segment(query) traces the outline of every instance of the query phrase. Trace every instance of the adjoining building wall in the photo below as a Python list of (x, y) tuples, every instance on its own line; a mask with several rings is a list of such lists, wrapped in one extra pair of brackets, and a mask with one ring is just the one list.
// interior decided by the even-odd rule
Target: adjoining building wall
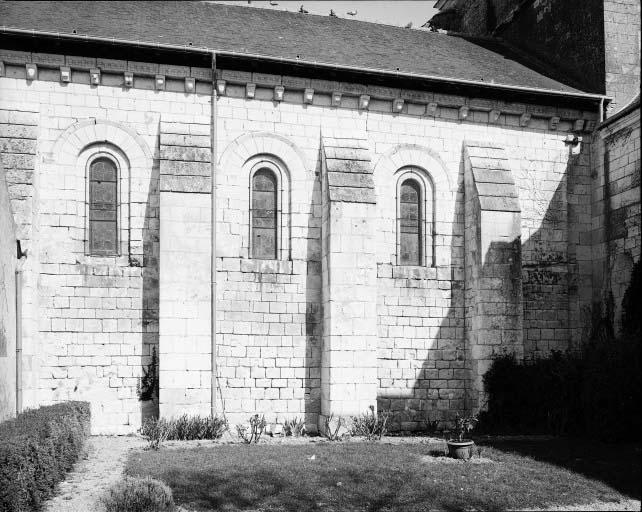
[(594, 320), (603, 319), (612, 326), (617, 335), (621, 327), (622, 300), (629, 283), (633, 265), (640, 259), (641, 243), (640, 176), (641, 172), (640, 125), (639, 99), (626, 114), (596, 131), (594, 149), (595, 169), (593, 195), (593, 280), (595, 284), (593, 298), (596, 310)]
[[(324, 300), (349, 302), (340, 281), (360, 272), (357, 255), (362, 250), (369, 265), (363, 310), (370, 320), (358, 323), (359, 310), (329, 309), (351, 318), (351, 333), (336, 331), (329, 336), (369, 336), (376, 340), (376, 396), (365, 392), (355, 403), (394, 410), (396, 428), (418, 428), (425, 415), (448, 420), (472, 406), (464, 398), (471, 379), (466, 360), (464, 199), (463, 148), (466, 141), (492, 141), (505, 149), (521, 208), (524, 353), (529, 357), (575, 344), (582, 319), (566, 304), (581, 302), (580, 293), (568, 283), (581, 282), (591, 253), (577, 247), (590, 247), (590, 190), (583, 185), (590, 177), (587, 141), (576, 158), (564, 140), (580, 120), (595, 121), (594, 113), (416, 92), (393, 114), (393, 101), (402, 91), (343, 83), (340, 105), (333, 105), (332, 83), (318, 81), (311, 101), (303, 95), (312, 82), (294, 77), (275, 77), (286, 86), (283, 101), (274, 101), (274, 75), (220, 73), (229, 83), (216, 101), (216, 289), (217, 411), (226, 413), (232, 423), (246, 421), (251, 413), (264, 413), (269, 422), (304, 416), (308, 425), (317, 425), (322, 408), (324, 332), (327, 316)], [(40, 404), (76, 398), (91, 400), (94, 432), (132, 433), (141, 422), (142, 408), (135, 391), (154, 346), (160, 353), (160, 413), (209, 412), (211, 340), (209, 330), (210, 252), (209, 192), (211, 89), (206, 80), (198, 80), (195, 93), (184, 93), (184, 81), (167, 79), (167, 90), (155, 90), (152, 77), (136, 78), (137, 88), (121, 88), (122, 75), (103, 73), (103, 85), (90, 86), (88, 73), (78, 72), (84, 83), (59, 83), (59, 70), (39, 69), (40, 78), (25, 85), (24, 66), (6, 65), (7, 76), (0, 78), (0, 108), (39, 112), (34, 175), (38, 178), (32, 225), (39, 225), (38, 267), (31, 278), (38, 293), (39, 328), (33, 334), (40, 357), (36, 383), (29, 386)], [(329, 236), (329, 274), (322, 271), (324, 207), (320, 157), (323, 137), (338, 138), (347, 132), (358, 134), (370, 156), (376, 203), (355, 206), (343, 201), (333, 212), (342, 229)], [(121, 255), (114, 259), (86, 256), (86, 151), (107, 152), (121, 165)], [(416, 169), (432, 187), (431, 259), (419, 267), (400, 266), (397, 259), (397, 176), (408, 169)], [(280, 185), (278, 257), (273, 261), (250, 258), (250, 174), (260, 164), (279, 169)], [(326, 276), (334, 275), (335, 296), (324, 289)], [(370, 92), (369, 109), (359, 109), (360, 94)], [(540, 276), (541, 272), (556, 273), (556, 288)], [(248, 78), (271, 82), (247, 88)], [(550, 309), (555, 298), (566, 293), (565, 301)], [(371, 362), (359, 360), (365, 377)], [(366, 246), (350, 245), (354, 234)]]
[(443, 23), (446, 29), (474, 36), (489, 36), (501, 38), (533, 58), (529, 65), (536, 65), (539, 72), (580, 89), (605, 94), (613, 99), (609, 107), (609, 116), (626, 106), (640, 90), (640, 37), (641, 9), (639, 0), (587, 0), (581, 1), (555, 0), (541, 0), (534, 2), (525, 2), (518, 0), (462, 0), (457, 3), (455, 9), (456, 13), (438, 14), (434, 19), (437, 26)]
[(6, 182), (3, 158), (0, 155), (0, 238), (1, 242), (0, 247), (0, 422), (16, 415), (16, 272), (17, 262), (16, 239), (16, 227), (10, 207), (9, 195)]
[(628, 105), (640, 91), (641, 61), (641, 23), (642, 15), (640, 2), (636, 0), (604, 0), (604, 38), (606, 95), (613, 98), (610, 108), (610, 114), (614, 114)]

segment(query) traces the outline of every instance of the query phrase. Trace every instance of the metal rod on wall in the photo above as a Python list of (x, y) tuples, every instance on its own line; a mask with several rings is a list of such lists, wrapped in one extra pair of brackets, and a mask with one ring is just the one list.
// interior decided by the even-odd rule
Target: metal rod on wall
[(19, 259), (15, 272), (15, 301), (16, 323), (15, 327), (16, 331), (16, 359), (15, 363), (16, 377), (16, 416), (22, 412), (23, 395), (22, 360), (22, 305), (22, 280), (23, 269), (26, 257), (20, 248), (20, 244), (18, 241), (17, 246), (17, 255)]
[(217, 189), (216, 170), (217, 165), (216, 124), (216, 105), (217, 101), (216, 82), (216, 52), (211, 52), (212, 59), (211, 63), (212, 77), (211, 114), (211, 236), (211, 242), (210, 246), (211, 260), (211, 384), (210, 388), (211, 400), (211, 416), (214, 417), (217, 411), (216, 402), (216, 392), (218, 383), (217, 378), (217, 362), (216, 323), (216, 295), (217, 291), (216, 280), (216, 224), (217, 216), (216, 212), (217, 208), (216, 193)]

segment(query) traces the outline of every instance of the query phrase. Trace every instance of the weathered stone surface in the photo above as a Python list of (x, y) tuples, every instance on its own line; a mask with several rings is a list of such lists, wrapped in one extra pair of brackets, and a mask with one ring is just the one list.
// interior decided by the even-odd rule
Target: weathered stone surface
[(160, 190), (170, 192), (182, 192), (205, 193), (211, 193), (211, 178), (204, 176), (183, 176), (161, 175), (160, 180)]
[(97, 65), (102, 71), (123, 72), (128, 69), (128, 65), (127, 61), (123, 60), (114, 59), (96, 58)]
[(342, 187), (365, 188), (374, 189), (374, 183), (372, 178), (372, 174), (363, 174), (351, 172), (328, 172), (328, 184), (332, 187)]
[(506, 182), (502, 183), (482, 183), (476, 182), (478, 196), (494, 196), (510, 198), (516, 198), (518, 197), (516, 189), (513, 183)]
[(170, 77), (181, 78), (185, 77), (190, 76), (190, 68), (187, 66), (180, 66), (174, 65), (160, 64), (158, 73)]
[(473, 169), (473, 176), (477, 184), (485, 183), (508, 184), (514, 185), (514, 181), (510, 172), (506, 172), (503, 170), (496, 170), (477, 167)]
[(65, 64), (71, 68), (82, 69), (89, 69), (98, 67), (97, 63), (96, 58), (92, 57), (76, 56), (65, 56)]
[(350, 160), (328, 159), (326, 161), (328, 172), (341, 173), (349, 173), (370, 174), (374, 173), (368, 160)]
[(209, 162), (211, 154), (209, 149), (192, 147), (172, 146), (162, 146), (160, 155), (161, 159), (186, 161)]
[(330, 188), (329, 195), (331, 201), (362, 203), (371, 203), (375, 205), (376, 201), (373, 188), (358, 188), (343, 186), (339, 187), (334, 187)]
[(324, 148), (326, 159), (346, 160), (369, 161), (369, 157), (367, 151), (361, 148), (359, 148), (340, 146), (342, 147), (326, 147)]
[(211, 140), (209, 136), (197, 135), (186, 135), (170, 133), (161, 133), (161, 137), (160, 141), (161, 145), (170, 146), (191, 147), (210, 148), (211, 144)]
[(211, 164), (207, 162), (179, 161), (169, 160), (160, 160), (160, 173), (163, 175), (188, 176), (211, 176)]

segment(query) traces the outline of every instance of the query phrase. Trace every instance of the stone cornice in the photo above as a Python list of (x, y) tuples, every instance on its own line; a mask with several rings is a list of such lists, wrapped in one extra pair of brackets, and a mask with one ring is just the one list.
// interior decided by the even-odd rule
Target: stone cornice
[[(354, 108), (386, 113), (503, 125), (539, 128), (563, 132), (593, 132), (597, 121), (597, 113), (539, 105), (395, 88), (292, 76), (218, 69), (214, 78), (211, 69), (133, 61), (7, 50), (0, 49), (0, 76), (36, 80), (82, 83), (94, 86), (107, 86), (189, 93), (210, 94), (213, 81), (219, 95), (241, 96), (260, 101), (277, 101), (343, 108)], [(244, 93), (240, 95), (238, 87), (229, 89), (228, 85), (244, 87)], [(518, 116), (517, 120), (508, 123), (507, 116)], [(544, 121), (536, 126), (536, 119)]]

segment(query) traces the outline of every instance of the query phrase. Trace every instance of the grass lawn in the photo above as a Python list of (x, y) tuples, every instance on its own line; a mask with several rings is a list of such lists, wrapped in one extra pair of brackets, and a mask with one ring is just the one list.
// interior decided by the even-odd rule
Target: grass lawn
[[(136, 452), (130, 456), (126, 470), (130, 475), (148, 475), (164, 481), (172, 488), (176, 503), (195, 510), (216, 510), (355, 511), (489, 510), (560, 506), (598, 501), (612, 502), (639, 496), (639, 479), (634, 490), (623, 494), (606, 483), (560, 466), (560, 462), (543, 462), (545, 448), (540, 448), (540, 457), (521, 454), (518, 444), (507, 447), (486, 445), (481, 456), (492, 460), (488, 463), (453, 462), (433, 457), (437, 445), (419, 444), (346, 443), (316, 443), (293, 445), (210, 445), (197, 448), (181, 448)], [(610, 472), (631, 473), (631, 466), (621, 465)], [(632, 460), (639, 476), (639, 450)]]

